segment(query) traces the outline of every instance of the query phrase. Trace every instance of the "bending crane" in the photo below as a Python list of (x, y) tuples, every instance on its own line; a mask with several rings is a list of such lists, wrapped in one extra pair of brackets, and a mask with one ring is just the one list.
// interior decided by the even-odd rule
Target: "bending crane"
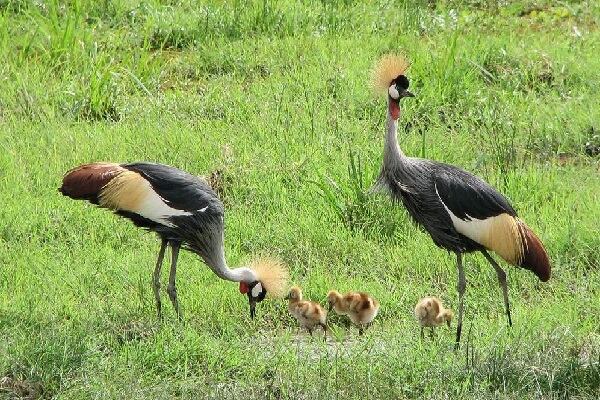
[(178, 255), (181, 247), (198, 254), (210, 269), (221, 279), (238, 282), (240, 292), (247, 295), (250, 307), (251, 318), (255, 318), (255, 305), (264, 299), (268, 291), (275, 296), (283, 296), (287, 278), (287, 270), (278, 261), (266, 259), (254, 263), (249, 267), (228, 269), (224, 252), (224, 206), (209, 185), (199, 178), (170, 166), (144, 162), (127, 164), (95, 163), (82, 165), (67, 172), (59, 191), (64, 195), (77, 200), (87, 200), (101, 207), (109, 209), (121, 216), (129, 219), (137, 226), (157, 233), (161, 241), (161, 245), (153, 276), (153, 287), (158, 315), (161, 319), (160, 274), (166, 247), (171, 246), (172, 261), (167, 292), (179, 318), (183, 318), (179, 306), (175, 281)]

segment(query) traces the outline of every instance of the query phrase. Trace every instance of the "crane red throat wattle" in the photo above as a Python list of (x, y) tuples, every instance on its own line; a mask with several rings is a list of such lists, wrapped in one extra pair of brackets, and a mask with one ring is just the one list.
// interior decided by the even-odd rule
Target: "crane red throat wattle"
[(248, 285), (247, 283), (242, 281), (242, 282), (239, 283), (239, 289), (240, 293), (244, 294), (248, 293), (249, 289)]
[(400, 112), (399, 101), (390, 98), (389, 103), (389, 110), (390, 114), (394, 120), (398, 120), (400, 115)]

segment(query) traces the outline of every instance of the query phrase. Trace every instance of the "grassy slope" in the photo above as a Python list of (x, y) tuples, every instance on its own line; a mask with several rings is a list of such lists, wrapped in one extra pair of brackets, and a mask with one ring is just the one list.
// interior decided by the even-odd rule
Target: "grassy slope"
[[(534, 397), (598, 396), (600, 388), (600, 273), (597, 260), (600, 180), (598, 159), (587, 157), (581, 149), (600, 126), (598, 4), (586, 2), (551, 7), (544, 3), (516, 3), (498, 8), (450, 2), (431, 7), (381, 2), (306, 2), (289, 7), (266, 2), (195, 5), (194, 1), (176, 5), (147, 1), (45, 3), (1, 0), (0, 9), (0, 82), (0, 286), (0, 397), (27, 393), (64, 398), (164, 398), (173, 397), (247, 398)], [(342, 319), (332, 318), (337, 340), (326, 345), (298, 335), (282, 301), (264, 301), (256, 321), (249, 321), (246, 302), (233, 284), (220, 281), (190, 253), (181, 254), (178, 286), (187, 324), (177, 323), (169, 307), (165, 323), (157, 323), (150, 283), (158, 242), (106, 212), (58, 196), (56, 189), (65, 170), (89, 160), (150, 160), (170, 164), (200, 175), (220, 168), (227, 211), (226, 247), (230, 265), (240, 265), (261, 250), (282, 257), (310, 298), (322, 300), (328, 288), (370, 290), (383, 307), (376, 325), (364, 339), (345, 329)], [(381, 156), (385, 102), (370, 95), (365, 84), (372, 61), (386, 51), (403, 49), (413, 61), (409, 74), (418, 98), (406, 101), (401, 142), (405, 152), (464, 166), (504, 191), (524, 218), (543, 238), (554, 265), (553, 280), (542, 285), (528, 272), (508, 269), (514, 327), (508, 331), (494, 272), (479, 255), (467, 257), (466, 337), (462, 352), (452, 352), (453, 333), (440, 328), (436, 341), (421, 343), (410, 310), (420, 295), (437, 294), (452, 308), (456, 303), (454, 258), (439, 249), (384, 198), (363, 196), (376, 175)], [(353, 159), (358, 172), (348, 172)]]

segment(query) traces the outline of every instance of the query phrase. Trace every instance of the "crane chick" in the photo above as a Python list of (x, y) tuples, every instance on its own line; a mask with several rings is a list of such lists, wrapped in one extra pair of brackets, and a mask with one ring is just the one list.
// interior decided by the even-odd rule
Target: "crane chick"
[(347, 315), (354, 324), (358, 326), (360, 335), (364, 334), (364, 329), (372, 322), (377, 315), (379, 308), (379, 302), (367, 294), (362, 292), (350, 292), (344, 295), (334, 290), (328, 292), (327, 297), (329, 304), (329, 310), (333, 309), (338, 315)]
[(301, 328), (306, 328), (311, 336), (312, 336), (313, 329), (318, 326), (322, 327), (326, 336), (327, 330), (326, 321), (327, 311), (318, 303), (306, 300), (303, 300), (302, 290), (296, 286), (291, 288), (289, 293), (286, 298), (288, 301), (288, 308), (291, 314), (296, 318), (299, 323)]
[(416, 304), (414, 311), (415, 316), (421, 327), (421, 338), (424, 339), (424, 327), (431, 327), (431, 334), (433, 337), (434, 327), (442, 325), (445, 321), (449, 328), (453, 317), (453, 311), (444, 307), (439, 299), (435, 297), (425, 297)]

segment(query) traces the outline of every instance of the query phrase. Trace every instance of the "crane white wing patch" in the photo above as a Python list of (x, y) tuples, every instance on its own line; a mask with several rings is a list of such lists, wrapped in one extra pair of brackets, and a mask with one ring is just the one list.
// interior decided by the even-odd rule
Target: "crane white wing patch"
[(133, 212), (145, 218), (167, 226), (174, 226), (169, 220), (170, 217), (191, 215), (191, 213), (186, 211), (177, 209), (170, 207), (160, 195), (156, 193), (149, 182), (136, 172), (130, 171), (125, 171), (110, 181), (102, 190), (99, 197), (99, 202), (101, 206), (116, 210), (120, 210)]
[(490, 222), (493, 217), (481, 220), (479, 219), (469, 217), (469, 220), (464, 220), (456, 216), (445, 204), (440, 196), (436, 184), (435, 188), (438, 198), (450, 217), (454, 227), (458, 232), (480, 244), (481, 242), (481, 235), (489, 230)]
[(191, 215), (192, 213), (170, 207), (166, 204), (165, 200), (150, 188), (148, 192), (148, 196), (142, 200), (139, 210), (137, 213), (146, 218), (163, 224), (169, 226), (174, 226), (169, 220), (170, 217)]
[(456, 216), (446, 205), (440, 196), (436, 185), (435, 188), (438, 198), (450, 217), (456, 231), (476, 242), (497, 253), (508, 262), (514, 263), (518, 263), (523, 254), (523, 246), (521, 242), (516, 219), (508, 214), (504, 213), (484, 219), (473, 218), (466, 214), (468, 219), (462, 219)]

